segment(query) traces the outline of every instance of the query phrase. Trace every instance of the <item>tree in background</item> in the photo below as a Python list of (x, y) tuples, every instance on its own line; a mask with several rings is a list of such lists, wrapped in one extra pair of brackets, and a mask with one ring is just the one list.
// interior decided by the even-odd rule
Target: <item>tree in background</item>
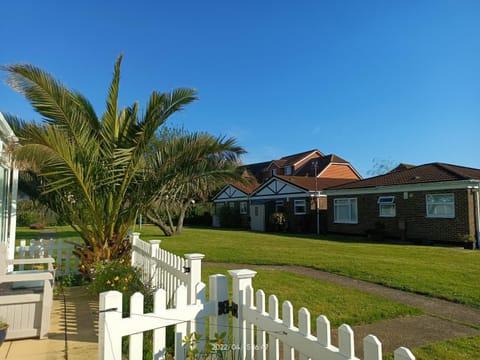
[(368, 170), (367, 172), (367, 176), (376, 176), (385, 174), (394, 169), (399, 163), (396, 161), (384, 159), (377, 158), (373, 158), (375, 159), (372, 159), (373, 164), (372, 169)]
[(186, 212), (196, 201), (208, 199), (211, 193), (229, 181), (243, 181), (238, 169), (240, 155), (246, 151), (237, 144), (234, 138), (215, 137), (205, 133), (189, 133), (183, 130), (170, 130), (162, 133), (152, 148), (151, 157), (147, 162), (149, 164), (150, 174), (145, 182), (146, 191), (153, 194), (149, 201), (150, 205), (145, 214), (150, 221), (161, 229), (167, 237), (181, 233)]
[(147, 173), (146, 157), (158, 128), (173, 114), (197, 98), (194, 89), (179, 88), (167, 93), (152, 92), (142, 114), (139, 114), (139, 104), (135, 103), (129, 107), (120, 108), (118, 102), (121, 55), (115, 63), (113, 78), (109, 88), (105, 110), (101, 117), (97, 116), (90, 102), (78, 92), (70, 90), (44, 71), (31, 65), (10, 65), (3, 68), (8, 74), (8, 83), (16, 90), (21, 92), (43, 119), (42, 123), (24, 121), (7, 114), (7, 120), (18, 137), (22, 146), (15, 149), (13, 154), (23, 167), (31, 171), (39, 185), (43, 201), (77, 231), (83, 240), (84, 244), (76, 253), (84, 263), (92, 263), (101, 260), (118, 258), (128, 252), (128, 245), (125, 239), (127, 231), (133, 226), (136, 216), (146, 209), (144, 182)]

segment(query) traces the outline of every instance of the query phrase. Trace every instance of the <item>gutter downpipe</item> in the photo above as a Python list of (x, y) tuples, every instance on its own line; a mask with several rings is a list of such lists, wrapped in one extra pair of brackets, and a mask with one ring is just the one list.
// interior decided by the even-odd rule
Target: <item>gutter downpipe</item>
[(475, 223), (475, 228), (477, 244), (477, 249), (480, 249), (480, 211), (479, 192), (480, 184), (479, 182), (477, 189), (474, 190), (474, 203)]

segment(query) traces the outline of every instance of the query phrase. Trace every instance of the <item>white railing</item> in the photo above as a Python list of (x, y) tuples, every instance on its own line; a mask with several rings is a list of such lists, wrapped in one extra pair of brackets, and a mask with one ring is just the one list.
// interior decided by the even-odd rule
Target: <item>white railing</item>
[[(55, 259), (56, 272), (56, 276), (63, 276), (69, 274), (75, 274), (79, 273), (79, 260), (73, 253), (73, 251), (75, 244), (80, 244), (80, 239), (57, 239), (51, 238), (49, 239), (42, 239), (20, 240), (20, 245), (15, 247), (15, 259), (41, 258), (46, 257), (51, 257)], [(24, 265), (19, 265), (19, 270), (24, 270)]]
[(153, 240), (146, 242), (139, 238), (140, 233), (132, 233), (132, 266), (142, 269), (142, 279), (144, 283), (155, 289), (162, 289), (166, 291), (168, 302), (172, 301), (174, 293), (179, 286), (184, 285), (187, 289), (188, 303), (192, 304), (196, 301), (195, 294), (195, 286), (201, 282), (201, 261), (205, 255), (201, 254), (185, 254), (183, 258), (160, 248), (161, 240)]
[[(349, 359), (355, 360), (354, 335), (352, 329), (346, 323), (338, 328), (338, 347), (332, 345), (331, 339), (330, 321), (324, 316), (320, 316), (316, 319), (317, 335), (312, 335), (310, 327), (310, 312), (305, 308), (301, 308), (298, 312), (298, 327), (294, 323), (294, 314), (292, 305), (289, 301), (285, 301), (282, 306), (282, 319), (279, 318), (279, 309), (277, 296), (271, 295), (268, 299), (268, 310), (265, 303), (265, 293), (261, 290), (257, 291), (255, 301), (252, 280), (256, 272), (249, 270), (230, 270), (229, 272), (233, 279), (233, 303), (238, 304), (238, 317), (233, 319), (233, 341), (240, 351), (239, 359), (267, 359), (267, 353), (269, 359), (279, 359), (281, 352), (285, 360), (296, 359), (295, 355), (297, 351), (299, 360), (308, 359), (341, 360)], [(374, 335), (368, 335), (363, 342), (364, 349), (363, 360), (382, 360), (382, 347), (380, 342)], [(394, 360), (415, 360), (413, 355), (407, 348), (401, 347), (394, 351)], [(279, 349), (281, 344), (284, 349)]]

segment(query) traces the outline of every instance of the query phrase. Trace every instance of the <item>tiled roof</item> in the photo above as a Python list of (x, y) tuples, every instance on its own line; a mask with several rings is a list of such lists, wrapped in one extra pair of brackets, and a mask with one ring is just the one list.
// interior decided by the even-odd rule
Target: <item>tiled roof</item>
[(285, 156), (278, 160), (274, 160), (275, 162), (281, 166), (293, 165), (294, 164), (303, 159), (312, 153), (317, 152), (318, 152), (320, 156), (324, 156), (323, 155), (318, 149), (315, 149), (307, 151), (300, 153)]
[(400, 170), (354, 182), (332, 187), (331, 190), (342, 189), (350, 189), (365, 188), (381, 186), (404, 185), (437, 182), (465, 180), (480, 180), (480, 169), (471, 168), (443, 163), (429, 163)]
[(253, 182), (245, 184), (239, 183), (234, 183), (230, 184), (230, 185), (235, 187), (243, 192), (247, 194), (251, 194), (259, 185), (260, 184), (256, 181), (251, 181)]
[(271, 162), (269, 161), (265, 162), (250, 164), (242, 166), (244, 168), (259, 181), (262, 181), (263, 176), (263, 172)]
[(404, 163), (400, 163), (398, 166), (388, 172), (393, 172), (400, 171), (408, 169), (415, 167), (415, 165), (408, 164)]
[(348, 164), (347, 161), (334, 154), (330, 154), (319, 158), (312, 159), (307, 162), (299, 169), (295, 173), (296, 176), (315, 176), (315, 172), (314, 163), (317, 162), (317, 174), (319, 174), (331, 163), (343, 163)]
[(322, 190), (331, 187), (336, 186), (347, 183), (347, 182), (351, 182), (351, 179), (343, 179), (325, 178), (321, 178), (298, 176), (291, 176), (277, 175), (276, 177), (280, 179), (302, 188), (306, 190), (311, 191)]

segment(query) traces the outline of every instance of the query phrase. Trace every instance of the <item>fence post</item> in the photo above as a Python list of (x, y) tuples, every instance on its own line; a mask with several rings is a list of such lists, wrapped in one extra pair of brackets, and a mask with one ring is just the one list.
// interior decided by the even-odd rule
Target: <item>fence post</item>
[(110, 360), (121, 359), (122, 356), (121, 335), (117, 334), (119, 322), (122, 318), (122, 294), (117, 291), (108, 291), (100, 294), (99, 309), (99, 328), (98, 326), (99, 335), (98, 358), (101, 360)]
[(252, 287), (252, 279), (256, 274), (256, 272), (248, 269), (243, 269), (239, 270), (230, 270), (228, 271), (233, 280), (232, 285), (232, 307), (234, 310), (237, 305), (237, 316), (233, 315), (232, 327), (234, 343), (231, 345), (240, 350), (239, 359), (244, 360), (246, 359), (246, 352), (244, 347), (246, 343), (246, 322), (243, 318), (243, 306), (246, 301), (246, 289), (248, 286)]
[(225, 310), (225, 303), (228, 307), (228, 280), (226, 276), (219, 274), (209, 276), (209, 299), (214, 302), (215, 311), (214, 315), (210, 316), (209, 329), (209, 338), (214, 340), (215, 333), (220, 334), (224, 331), (226, 333), (225, 340), (229, 340), (229, 333), (228, 335), (229, 327), (228, 314)]
[(135, 247), (137, 242), (140, 238), (140, 233), (138, 232), (132, 232), (131, 235), (131, 242), (132, 250), (131, 261), (131, 265), (134, 266), (136, 265), (136, 258)]
[(188, 298), (189, 299), (188, 304), (196, 304), (196, 285), (201, 282), (201, 262), (205, 255), (198, 253), (193, 253), (191, 254), (185, 254), (184, 256), (186, 260), (186, 269), (183, 270), (189, 272), (189, 283), (187, 284)]

